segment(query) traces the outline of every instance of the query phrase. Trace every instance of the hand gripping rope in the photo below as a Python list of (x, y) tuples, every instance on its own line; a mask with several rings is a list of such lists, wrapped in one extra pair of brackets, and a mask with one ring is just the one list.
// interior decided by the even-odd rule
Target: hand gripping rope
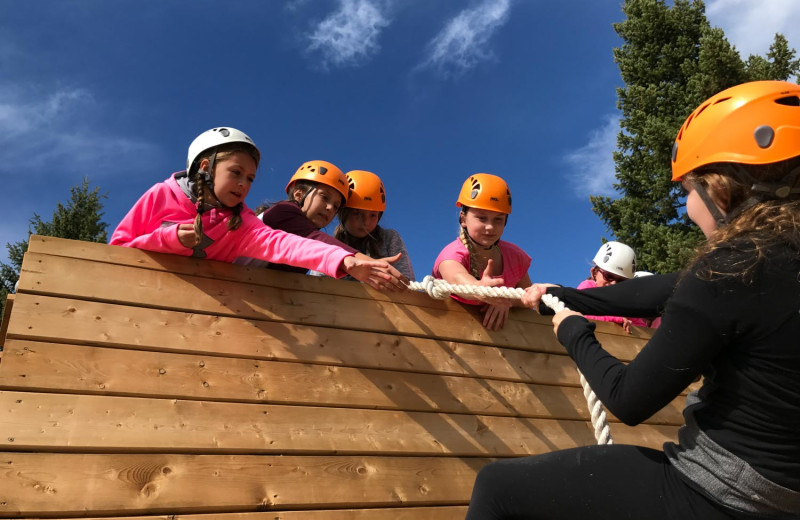
[[(424, 291), (434, 299), (446, 299), (451, 293), (464, 297), (494, 297), (521, 300), (525, 291), (521, 288), (499, 287), (488, 287), (473, 285), (451, 284), (443, 280), (428, 275), (421, 282), (411, 281), (407, 286), (412, 290)], [(591, 414), (591, 422), (594, 429), (594, 434), (598, 444), (613, 444), (606, 414), (602, 404), (587, 382), (583, 374), (578, 370), (583, 391)], [(544, 304), (555, 312), (566, 310), (566, 305), (553, 295), (544, 294), (541, 299)]]

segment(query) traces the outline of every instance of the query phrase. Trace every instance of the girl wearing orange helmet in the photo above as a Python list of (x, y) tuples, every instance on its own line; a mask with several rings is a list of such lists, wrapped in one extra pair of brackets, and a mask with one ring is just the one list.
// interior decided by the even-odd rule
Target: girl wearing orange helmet
[[(303, 163), (291, 178), (286, 187), (288, 199), (274, 204), (264, 204), (256, 209), (257, 217), (270, 228), (283, 230), (289, 233), (340, 247), (352, 253), (361, 260), (370, 259), (352, 247), (321, 231), (321, 228), (327, 226), (347, 199), (349, 189), (346, 177), (338, 167), (326, 161), (315, 160)], [(309, 269), (276, 262), (265, 262), (250, 258), (238, 258), (236, 264), (267, 267), (271, 269), (289, 272), (308, 273)], [(408, 281), (403, 274), (390, 264), (384, 270), (388, 283), (381, 288), (396, 290), (406, 290), (405, 285)], [(378, 259), (389, 264), (398, 259), (392, 257)]]
[(404, 242), (397, 231), (378, 226), (386, 207), (386, 195), (384, 185), (380, 178), (372, 172), (361, 170), (353, 170), (346, 174), (349, 187), (349, 196), (345, 205), (338, 210), (339, 223), (334, 233), (335, 238), (372, 258), (393, 257), (400, 253), (400, 258), (392, 265), (410, 280), (414, 280), (414, 272)]
[[(788, 82), (762, 81), (734, 86), (708, 99), (687, 118), (677, 135), (672, 158), (673, 178), (687, 189), (687, 214), (708, 237), (688, 267), (680, 274), (646, 276), (611, 286), (583, 291), (537, 284), (526, 290), (524, 303), (537, 307), (543, 291), (558, 296), (572, 311), (562, 311), (553, 318), (556, 334), (609, 412), (630, 426), (643, 422), (675, 398), (695, 379), (703, 376), (702, 387), (686, 397), (685, 424), (678, 433), (678, 443), (665, 443), (663, 450), (621, 445), (591, 446), (491, 464), (478, 474), (467, 518), (621, 518), (729, 520), (733, 519), (800, 519), (800, 268), (800, 86)], [(642, 351), (628, 365), (617, 360), (596, 341), (591, 324), (576, 312), (651, 316), (663, 311), (661, 324)]]
[[(463, 184), (456, 206), (462, 208), (459, 215), (460, 229), (459, 238), (447, 245), (439, 254), (433, 267), (433, 276), (455, 284), (494, 286), (529, 287), (530, 279), (527, 272), (532, 259), (519, 247), (501, 239), (511, 208), (511, 195), (507, 183), (500, 177), (484, 173), (478, 173), (470, 176)], [(480, 301), (468, 300), (452, 295), (454, 299), (468, 304), (484, 306), (484, 326), (493, 331), (503, 327), (507, 319), (510, 307), (518, 302), (499, 298), (490, 298)]]

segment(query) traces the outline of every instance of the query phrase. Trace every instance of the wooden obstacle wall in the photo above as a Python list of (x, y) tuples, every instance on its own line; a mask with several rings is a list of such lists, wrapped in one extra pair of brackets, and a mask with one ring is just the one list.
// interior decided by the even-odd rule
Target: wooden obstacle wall
[[(522, 456), (595, 443), (576, 369), (554, 337), (550, 319), (524, 309), (513, 309), (508, 325), (497, 333), (482, 328), (478, 314), (450, 300), (433, 300), (423, 293), (383, 294), (358, 283), (303, 276), (99, 244), (33, 236), (9, 317), (0, 366), (0, 518), (136, 517), (182, 519), (322, 520), (463, 519), (477, 470), (495, 458)], [(615, 442), (657, 447), (677, 436), (683, 399), (678, 399), (644, 424), (632, 429), (610, 417)], [(647, 340), (647, 330), (626, 334), (616, 324), (598, 323), (598, 339), (617, 357), (629, 361)]]

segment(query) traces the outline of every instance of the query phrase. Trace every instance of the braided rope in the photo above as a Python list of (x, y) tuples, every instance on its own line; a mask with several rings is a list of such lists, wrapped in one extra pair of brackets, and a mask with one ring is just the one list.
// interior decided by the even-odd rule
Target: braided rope
[[(495, 297), (521, 300), (525, 289), (505, 287), (488, 287), (472, 285), (452, 284), (428, 275), (421, 282), (411, 281), (408, 286), (411, 290), (424, 291), (434, 299), (446, 299), (451, 294), (456, 294), (463, 297)], [(594, 429), (594, 434), (598, 445), (613, 444), (605, 410), (601, 402), (593, 391), (582, 373), (578, 370), (581, 384), (591, 415), (591, 422)], [(555, 312), (559, 312), (567, 309), (564, 303), (554, 296), (546, 293), (541, 299), (544, 304)]]

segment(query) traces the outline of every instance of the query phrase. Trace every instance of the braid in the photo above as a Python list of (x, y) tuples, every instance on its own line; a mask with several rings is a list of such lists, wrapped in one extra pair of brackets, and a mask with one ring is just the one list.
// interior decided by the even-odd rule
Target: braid
[(482, 279), (478, 271), (478, 263), (474, 248), (472, 244), (467, 235), (466, 227), (461, 227), (459, 238), (464, 245), (467, 250), (469, 254), (470, 260), (470, 274), (478, 280)]
[(194, 230), (198, 244), (202, 240), (203, 230), (201, 218), (202, 216), (204, 205), (205, 181), (202, 174), (196, 174), (196, 194), (197, 200), (196, 204), (197, 212), (194, 223)]
[(242, 223), (241, 212), (243, 208), (243, 204), (241, 202), (232, 208), (232, 215), (227, 224), (227, 229), (230, 231), (238, 229)]

